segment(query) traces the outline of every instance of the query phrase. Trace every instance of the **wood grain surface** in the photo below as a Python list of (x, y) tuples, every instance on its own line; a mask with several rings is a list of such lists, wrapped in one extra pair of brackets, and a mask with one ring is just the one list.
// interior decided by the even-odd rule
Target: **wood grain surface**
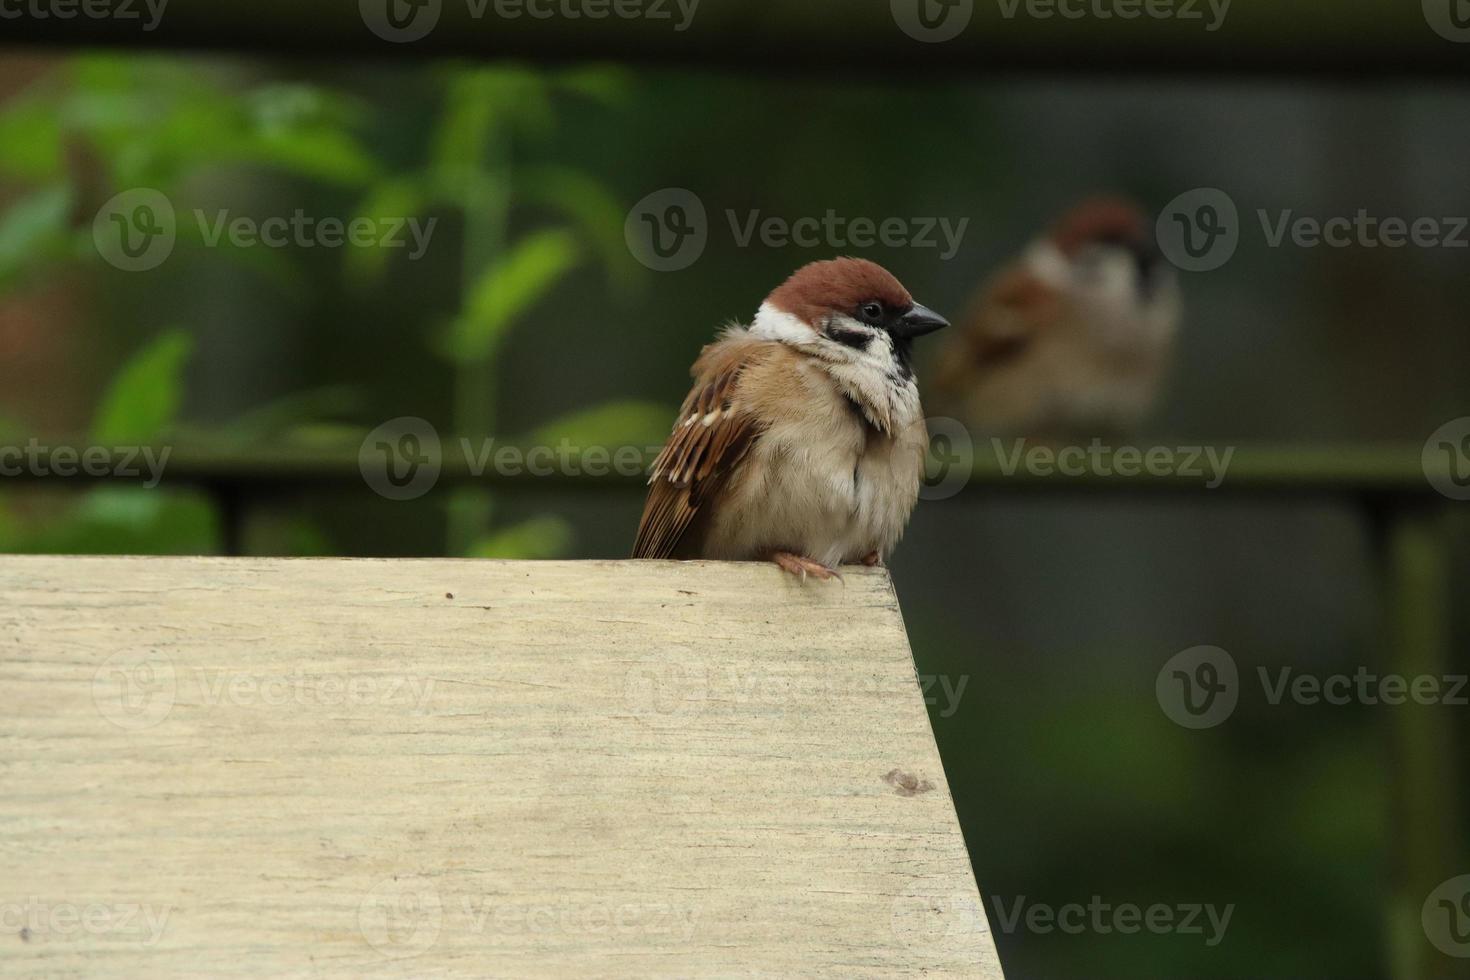
[(717, 563), (304, 560), (0, 557), (0, 676), (8, 707), (0, 718), (0, 974), (7, 976), (326, 976), (602, 977), (1001, 976), (925, 710), (896, 598), (885, 570), (849, 569), (845, 584), (796, 581), (769, 566)]

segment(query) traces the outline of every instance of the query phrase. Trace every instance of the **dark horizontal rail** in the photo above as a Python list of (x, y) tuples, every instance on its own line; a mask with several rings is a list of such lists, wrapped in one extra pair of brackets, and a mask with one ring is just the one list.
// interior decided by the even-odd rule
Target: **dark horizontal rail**
[[(22, 16), (0, 20), (0, 44), (183, 49), (324, 57), (408, 58), (466, 56), (552, 61), (601, 60), (779, 73), (848, 72), (905, 76), (933, 73), (992, 74), (1003, 72), (1329, 75), (1346, 81), (1382, 76), (1470, 77), (1470, 45), (1453, 43), (1434, 30), (1420, 0), (1233, 0), (1221, 15), (1219, 0), (1131, 0), (950, 0), (953, 9), (972, 11), (966, 26), (954, 39), (922, 44), (899, 27), (896, 9), (922, 0), (804, 0), (798, 4), (748, 0), (393, 0), (399, 23), (411, 23), (416, 10), (439, 11), (432, 30), (419, 40), (394, 44), (373, 33), (355, 0), (309, 3), (298, 0), (170, 0), (155, 20), (147, 0), (106, 0), (104, 7), (138, 13), (137, 17), (54, 16), (57, 7), (80, 7), (72, 0), (25, 0), (8, 7)], [(932, 19), (948, 9), (936, 0), (924, 0)], [(1172, 10), (1173, 17), (1150, 16), (1150, 10)], [(1434, 0), (1450, 11), (1458, 0)]]
[[(1091, 458), (1074, 451), (1058, 464), (1056, 448), (1030, 443), (1019, 461), (1014, 443), (983, 443), (934, 466), (930, 483), (959, 492), (1052, 491), (1230, 495), (1250, 494), (1364, 497), (1385, 496), (1439, 498), (1429, 476), (1446, 477), (1449, 463), (1423, 460), (1419, 446), (1212, 446), (1214, 464), (1203, 446), (1168, 446), (1155, 453), (1153, 471), (1148, 471), (1149, 446), (1114, 448)], [(366, 473), (381, 474), (387, 461), (351, 448), (262, 447), (257, 449), (213, 449), (201, 446), (150, 446), (154, 468), (139, 451), (73, 448), (0, 444), (0, 488), (14, 486), (79, 488), (98, 483), (227, 488), (250, 496), (313, 489), (372, 491)], [(597, 490), (642, 488), (652, 451), (642, 447), (595, 450), (567, 450), (496, 443), (495, 449), (523, 462), (516, 466), (484, 465), (454, 450), (427, 457), (427, 465), (439, 467), (432, 487), (477, 485), (486, 487)]]

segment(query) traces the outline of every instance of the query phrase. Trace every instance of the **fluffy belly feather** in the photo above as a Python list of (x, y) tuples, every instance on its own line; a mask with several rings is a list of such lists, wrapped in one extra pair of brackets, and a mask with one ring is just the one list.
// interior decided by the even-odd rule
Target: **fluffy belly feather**
[(766, 433), (752, 449), (738, 480), (714, 521), (704, 549), (706, 557), (727, 560), (763, 560), (776, 550), (795, 552), (830, 566), (857, 562), (876, 552), (885, 559), (897, 544), (918, 497), (926, 442), (922, 422), (906, 427), (895, 439), (880, 435), (860, 423), (848, 421), (839, 432), (827, 432), (816, 438), (798, 426), (776, 427)]

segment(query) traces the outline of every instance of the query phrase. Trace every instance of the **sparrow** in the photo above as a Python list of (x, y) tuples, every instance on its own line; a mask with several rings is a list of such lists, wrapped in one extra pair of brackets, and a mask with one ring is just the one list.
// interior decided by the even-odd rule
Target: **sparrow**
[(911, 358), (914, 339), (949, 325), (942, 316), (916, 302), (895, 277), (874, 262), (855, 258), (840, 258), (805, 265), (768, 296), (749, 325), (734, 323), (702, 351), (690, 371), (695, 383), (651, 472), (649, 493), (633, 550), (633, 558), (768, 561), (801, 578), (838, 579), (842, 563), (878, 564), (892, 554), (917, 501), (929, 442)]
[(1182, 312), (1177, 277), (1153, 245), (1143, 213), (1134, 203), (1116, 198), (1095, 198), (1079, 204), (984, 286), (941, 354), (936, 380), (937, 402), (975, 429), (987, 434), (1039, 438), (1091, 437), (1132, 432), (1152, 408), (1167, 371)]

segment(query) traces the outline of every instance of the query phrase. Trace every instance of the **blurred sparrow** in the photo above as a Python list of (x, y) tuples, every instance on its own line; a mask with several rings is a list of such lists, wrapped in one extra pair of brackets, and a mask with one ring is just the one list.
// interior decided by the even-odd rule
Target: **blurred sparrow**
[(1151, 242), (1147, 220), (1137, 207), (1123, 200), (1099, 198), (1078, 205), (985, 286), (949, 344), (941, 350), (935, 400), (981, 432), (993, 435), (1074, 438), (1127, 433), (1135, 429), (1155, 401), (1170, 359), (1181, 308), (1177, 279)]
[(702, 351), (691, 372), (695, 382), (648, 482), (651, 486), (632, 556), (648, 559), (768, 560), (799, 576), (832, 579), (841, 563), (877, 564), (888, 556), (900, 538), (918, 497), (928, 439), (910, 357), (913, 339), (948, 325), (944, 318), (917, 303), (891, 274), (868, 260), (841, 258), (806, 265), (769, 296), (750, 325), (733, 325)]

